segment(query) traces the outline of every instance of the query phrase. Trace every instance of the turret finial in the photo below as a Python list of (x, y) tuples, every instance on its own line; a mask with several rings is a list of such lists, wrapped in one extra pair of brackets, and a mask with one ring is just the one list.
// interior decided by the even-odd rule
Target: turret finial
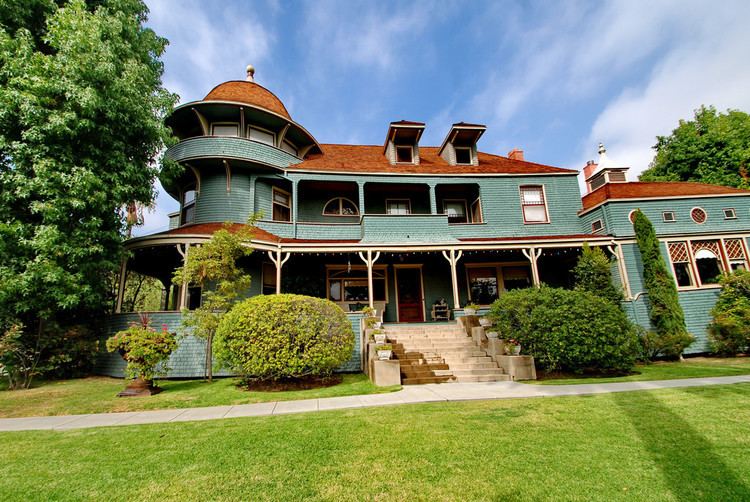
[(606, 149), (603, 143), (600, 142), (599, 145), (598, 152), (600, 155), (606, 152)]
[(255, 69), (252, 65), (248, 65), (246, 68), (246, 73), (247, 75), (246, 80), (250, 82), (254, 82), (254, 77)]

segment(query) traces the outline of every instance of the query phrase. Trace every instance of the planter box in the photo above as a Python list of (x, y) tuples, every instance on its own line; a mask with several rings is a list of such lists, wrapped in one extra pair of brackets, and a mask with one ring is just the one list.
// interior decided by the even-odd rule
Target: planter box
[(473, 340), (477, 345), (481, 345), (487, 338), (485, 332), (485, 328), (481, 326), (471, 327), (471, 335)]
[(401, 381), (400, 364), (398, 360), (372, 360), (372, 381), (377, 386), (387, 386), (400, 385)]
[(497, 355), (492, 357), (497, 361), (499, 367), (503, 369), (505, 373), (509, 374), (512, 380), (536, 380), (536, 371), (533, 356), (524, 355), (516, 356)]

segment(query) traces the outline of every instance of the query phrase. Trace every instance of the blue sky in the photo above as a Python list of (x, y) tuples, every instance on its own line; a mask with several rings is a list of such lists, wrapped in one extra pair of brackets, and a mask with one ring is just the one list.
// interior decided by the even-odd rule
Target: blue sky
[[(689, 118), (701, 103), (750, 111), (750, 29), (750, 1), (637, 0), (613, 1), (323, 1), (242, 1), (148, 0), (151, 28), (171, 41), (165, 56), (164, 86), (180, 95), (183, 103), (201, 98), (219, 82), (244, 78), (247, 63), (256, 66), (256, 81), (279, 95), (292, 116), (323, 143), (383, 144), (389, 122), (402, 119), (423, 121), (427, 124), (421, 145), (439, 145), (452, 123), (462, 121), (487, 124), (487, 131), (480, 142), (480, 150), (504, 155), (514, 147), (524, 150), (527, 160), (578, 169), (595, 156), (598, 142), (605, 142), (610, 157), (631, 167), (632, 180), (651, 162), (656, 134), (668, 134), (681, 118)], [(167, 228), (166, 214), (178, 205), (162, 192), (139, 235)]]

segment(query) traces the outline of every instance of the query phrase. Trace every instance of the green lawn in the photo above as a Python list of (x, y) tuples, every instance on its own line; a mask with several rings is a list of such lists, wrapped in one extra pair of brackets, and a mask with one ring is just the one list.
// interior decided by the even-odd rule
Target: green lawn
[(249, 403), (342, 396), (388, 392), (400, 389), (400, 386), (383, 388), (374, 386), (364, 374), (348, 374), (343, 376), (343, 383), (334, 386), (308, 390), (277, 392), (253, 392), (236, 388), (236, 379), (231, 378), (219, 379), (210, 384), (200, 380), (170, 381), (160, 381), (158, 385), (164, 389), (162, 393), (146, 398), (119, 398), (115, 395), (125, 387), (123, 379), (97, 377), (59, 381), (43, 382), (37, 387), (28, 390), (4, 391), (0, 387), (0, 418), (128, 411), (244, 404)]
[(189, 423), (177, 423), (55, 432), (47, 431), (0, 433), (0, 466), (0, 500), (128, 500), (151, 501), (176, 500), (404, 500), (524, 500), (681, 501), (750, 500), (750, 383), (724, 386), (539, 399), (424, 404)]
[(750, 374), (750, 357), (728, 358), (704, 357), (687, 358), (684, 362), (657, 362), (646, 365), (640, 364), (635, 367), (634, 374), (621, 377), (583, 377), (545, 378), (542, 372), (538, 372), (539, 380), (522, 382), (530, 384), (552, 385), (621, 382), (707, 377), (728, 376)]

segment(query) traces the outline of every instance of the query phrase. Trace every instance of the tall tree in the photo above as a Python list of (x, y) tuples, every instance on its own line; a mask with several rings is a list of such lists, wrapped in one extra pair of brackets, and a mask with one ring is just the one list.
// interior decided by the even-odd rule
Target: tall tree
[(0, 318), (9, 326), (12, 320), (41, 330), (44, 321), (103, 309), (106, 295), (106, 274), (117, 267), (122, 251), (120, 246), (126, 225), (124, 207), (134, 203), (149, 205), (154, 197), (153, 182), (158, 172), (156, 157), (170, 137), (162, 119), (177, 99), (161, 86), (163, 67), (160, 58), (168, 42), (144, 26), (148, 10), (141, 0), (55, 0), (9, 0), (0, 10)]
[(725, 113), (718, 113), (714, 107), (701, 106), (696, 112), (693, 120), (680, 120), (678, 127), (668, 136), (657, 136), (657, 143), (654, 147), (656, 154), (649, 168), (641, 174), (640, 181), (690, 181), (708, 183), (750, 189), (750, 115), (739, 110), (729, 110)]
[(612, 264), (610, 260), (599, 247), (591, 248), (588, 243), (584, 243), (581, 256), (579, 258), (573, 272), (575, 279), (575, 289), (580, 290), (588, 291), (609, 301), (620, 307), (623, 299), (623, 294), (621, 289), (613, 283), (611, 268)]
[(694, 339), (687, 331), (683, 310), (679, 302), (678, 294), (675, 283), (667, 270), (666, 264), (661, 254), (660, 245), (651, 222), (639, 209), (634, 212), (634, 225), (636, 237), (642, 260), (644, 285), (648, 298), (648, 307), (650, 320), (656, 332), (658, 348), (657, 352), (670, 357), (681, 357), (683, 351), (691, 344)]
[(254, 217), (250, 219), (251, 226), (234, 227), (231, 223), (225, 223), (223, 228), (214, 233), (209, 241), (197, 247), (191, 247), (188, 252), (185, 265), (175, 270), (174, 283), (180, 285), (187, 284), (201, 288), (201, 304), (196, 310), (184, 311), (183, 324), (192, 334), (206, 340), (206, 352), (204, 372), (207, 379), (212, 382), (213, 370), (213, 339), (220, 321), (224, 315), (250, 286), (251, 277), (238, 264), (239, 259), (250, 254), (253, 250), (246, 244), (250, 241)]

